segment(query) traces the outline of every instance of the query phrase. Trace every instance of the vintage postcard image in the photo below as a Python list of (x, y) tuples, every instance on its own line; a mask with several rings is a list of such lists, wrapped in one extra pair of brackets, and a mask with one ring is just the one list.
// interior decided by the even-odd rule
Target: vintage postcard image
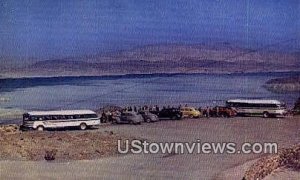
[(0, 179), (188, 179), (213, 180), (262, 180), (300, 179), (300, 0), (89, 0), (0, 0)]

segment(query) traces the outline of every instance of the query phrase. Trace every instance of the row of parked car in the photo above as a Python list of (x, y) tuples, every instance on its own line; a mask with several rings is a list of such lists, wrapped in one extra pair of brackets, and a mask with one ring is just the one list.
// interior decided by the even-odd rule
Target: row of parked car
[(84, 130), (90, 127), (99, 125), (106, 122), (117, 123), (122, 124), (120, 123), (141, 124), (143, 121), (148, 123), (166, 119), (179, 120), (185, 117), (194, 118), (198, 118), (206, 114), (207, 117), (215, 115), (222, 116), (227, 113), (231, 114), (228, 110), (220, 108), (212, 109), (198, 110), (192, 107), (172, 108), (171, 107), (159, 109), (160, 107), (156, 106), (151, 108), (145, 107), (137, 109), (138, 108), (126, 108), (124, 109), (120, 108), (112, 110), (102, 110), (102, 116), (99, 117), (97, 113), (93, 111), (89, 110), (69, 110), (47, 111), (34, 111), (28, 112), (23, 114), (23, 122), (20, 129), (25, 130), (35, 129), (41, 131), (47, 129), (75, 127), (81, 128), (79, 129)]
[(132, 110), (130, 111), (126, 110), (122, 111), (118, 111), (103, 113), (101, 117), (101, 123), (110, 122), (117, 124), (127, 123), (134, 124), (142, 124), (140, 123), (145, 122), (149, 123), (152, 122), (156, 122), (160, 120), (165, 119), (180, 120), (183, 116), (183, 114), (179, 109), (175, 108), (165, 108), (159, 111), (151, 110), (143, 110), (137, 111), (137, 112)]
[(111, 112), (103, 113), (101, 119), (102, 123), (111, 122), (117, 124), (127, 123), (134, 124), (140, 124), (143, 122), (151, 123), (149, 122), (156, 122), (160, 120), (179, 120), (183, 118), (199, 118), (204, 116), (209, 117), (231, 117), (236, 116), (236, 112), (233, 109), (225, 107), (217, 107), (209, 109), (199, 110), (193, 107), (184, 107), (180, 108), (164, 108), (160, 110), (158, 109), (152, 109), (133, 111), (135, 110), (127, 110)]
[(161, 109), (157, 106), (147, 107), (149, 106), (139, 107), (129, 107), (125, 108), (117, 107), (111, 107), (100, 109), (98, 113), (102, 112), (102, 116), (99, 117), (96, 112), (89, 110), (70, 110), (48, 111), (36, 111), (28, 112), (23, 114), (23, 120), (22, 129), (36, 129), (41, 131), (45, 129), (52, 128), (79, 127), (82, 131), (89, 127), (96, 126), (103, 122), (140, 124), (143, 122), (154, 122), (165, 119), (179, 120), (185, 117), (191, 118), (208, 117), (223, 117), (246, 116), (260, 116), (264, 118), (278, 118), (290, 115), (296, 115), (300, 108), (299, 103), (300, 99), (295, 105), (295, 108), (291, 111), (287, 110), (286, 105), (278, 100), (244, 99), (233, 99), (226, 101), (226, 107), (219, 106), (212, 108), (207, 107), (205, 108), (195, 108), (186, 106), (177, 108), (171, 107), (165, 107)]

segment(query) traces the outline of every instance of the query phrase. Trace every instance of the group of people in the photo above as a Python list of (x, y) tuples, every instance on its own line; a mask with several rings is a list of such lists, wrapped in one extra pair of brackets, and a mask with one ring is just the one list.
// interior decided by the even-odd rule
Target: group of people
[[(161, 108), (157, 105), (146, 105), (142, 106), (128, 106), (121, 110), (121, 112), (116, 110), (117, 111), (103, 111), (101, 117), (101, 121), (104, 122), (108, 122), (112, 121), (113, 116), (120, 114), (122, 112), (126, 112), (131, 111), (135, 112), (146, 111), (155, 111), (157, 112), (161, 110)], [(212, 116), (211, 115), (212, 108), (208, 107), (202, 108), (203, 107), (199, 107), (197, 110), (204, 116), (208, 118)], [(166, 109), (173, 108), (180, 109), (184, 107), (188, 107), (188, 105), (186, 103), (184, 106), (180, 105), (176, 107), (168, 105), (169, 106), (163, 106), (162, 109)], [(218, 109), (217, 107), (217, 111), (218, 113)]]
[(152, 106), (145, 105), (143, 106), (138, 106), (140, 107), (134, 106), (133, 107), (131, 106), (126, 107), (125, 106), (124, 111), (132, 111), (136, 112), (143, 111), (159, 111), (160, 109), (158, 105)]
[(206, 108), (199, 107), (197, 110), (204, 116), (208, 118), (211, 116), (211, 108), (209, 107), (204, 107)]

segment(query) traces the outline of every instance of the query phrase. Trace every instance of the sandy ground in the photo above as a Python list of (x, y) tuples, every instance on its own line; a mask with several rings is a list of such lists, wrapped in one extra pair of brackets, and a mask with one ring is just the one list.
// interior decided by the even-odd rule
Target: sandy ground
[(300, 172), (295, 171), (288, 169), (279, 169), (277, 170), (276, 170), (271, 174), (265, 178), (263, 179), (266, 180), (299, 180), (300, 178)]
[[(0, 161), (0, 179), (6, 179), (10, 178), (17, 179), (50, 179), (54, 178), (67, 179), (99, 179), (97, 178), (114, 179), (118, 178), (125, 179), (219, 179), (228, 171), (233, 168), (265, 155), (263, 154), (174, 154), (169, 155), (161, 154), (128, 154), (130, 155), (108, 157), (92, 160), (85, 160), (65, 162), (60, 163), (56, 162), (51, 163), (44, 161)], [(202, 142), (234, 142), (240, 144), (244, 142), (277, 142), (280, 148), (287, 147), (300, 142), (300, 117), (292, 117), (294, 118), (276, 119), (250, 118), (236, 118), (228, 119), (224, 118), (196, 119), (188, 119), (180, 121), (164, 121), (156, 123), (144, 124), (139, 126), (123, 125), (118, 125), (104, 126), (98, 129), (99, 132), (112, 131), (125, 136), (142, 138), (151, 141), (167, 142), (174, 141), (182, 141), (193, 142), (199, 138)], [(242, 172), (236, 172), (238, 175)]]
[(214, 179), (217, 180), (233, 180), (237, 179), (238, 180), (242, 180), (242, 177), (243, 179), (245, 173), (249, 168), (252, 165), (257, 161), (260, 160), (258, 159), (260, 158), (248, 161), (245, 163), (226, 170), (218, 174), (218, 176)]
[(0, 158), (3, 160), (31, 160), (38, 161), (48, 159), (53, 157), (56, 160), (62, 161), (71, 160), (78, 160), (95, 159), (109, 156), (118, 155), (117, 148), (117, 143), (118, 139), (122, 139), (126, 137), (120, 136), (111, 131), (107, 131), (101, 132), (97, 131), (97, 128), (93, 128), (88, 131), (81, 131), (76, 129), (49, 131), (40, 132), (38, 131), (20, 131), (16, 125), (6, 125), (4, 126), (0, 126)]
[[(245, 163), (232, 168), (226, 170), (219, 174), (217, 178), (214, 180), (236, 180), (234, 179), (240, 180), (243, 178), (244, 174), (245, 171), (253, 164), (260, 159), (256, 159), (254, 160), (248, 161)], [(300, 172), (290, 169), (283, 168), (279, 168), (272, 172), (271, 174), (264, 178), (264, 180), (299, 180), (300, 178)]]

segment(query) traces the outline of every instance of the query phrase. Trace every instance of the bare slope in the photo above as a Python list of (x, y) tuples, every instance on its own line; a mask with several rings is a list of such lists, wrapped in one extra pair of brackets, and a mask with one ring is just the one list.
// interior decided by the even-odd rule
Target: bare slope
[(122, 74), (147, 73), (221, 73), (244, 72), (296, 71), (300, 70), (299, 59), (299, 53), (270, 52), (268, 51), (257, 51), (249, 49), (243, 49), (229, 44), (207, 45), (179, 45), (174, 44), (170, 45), (156, 45), (146, 46), (129, 50), (112, 53), (94, 55), (61, 59), (41, 61), (30, 65), (24, 68), (11, 69), (5, 73), (15, 76), (48, 76), (71, 75), (99, 75)]

